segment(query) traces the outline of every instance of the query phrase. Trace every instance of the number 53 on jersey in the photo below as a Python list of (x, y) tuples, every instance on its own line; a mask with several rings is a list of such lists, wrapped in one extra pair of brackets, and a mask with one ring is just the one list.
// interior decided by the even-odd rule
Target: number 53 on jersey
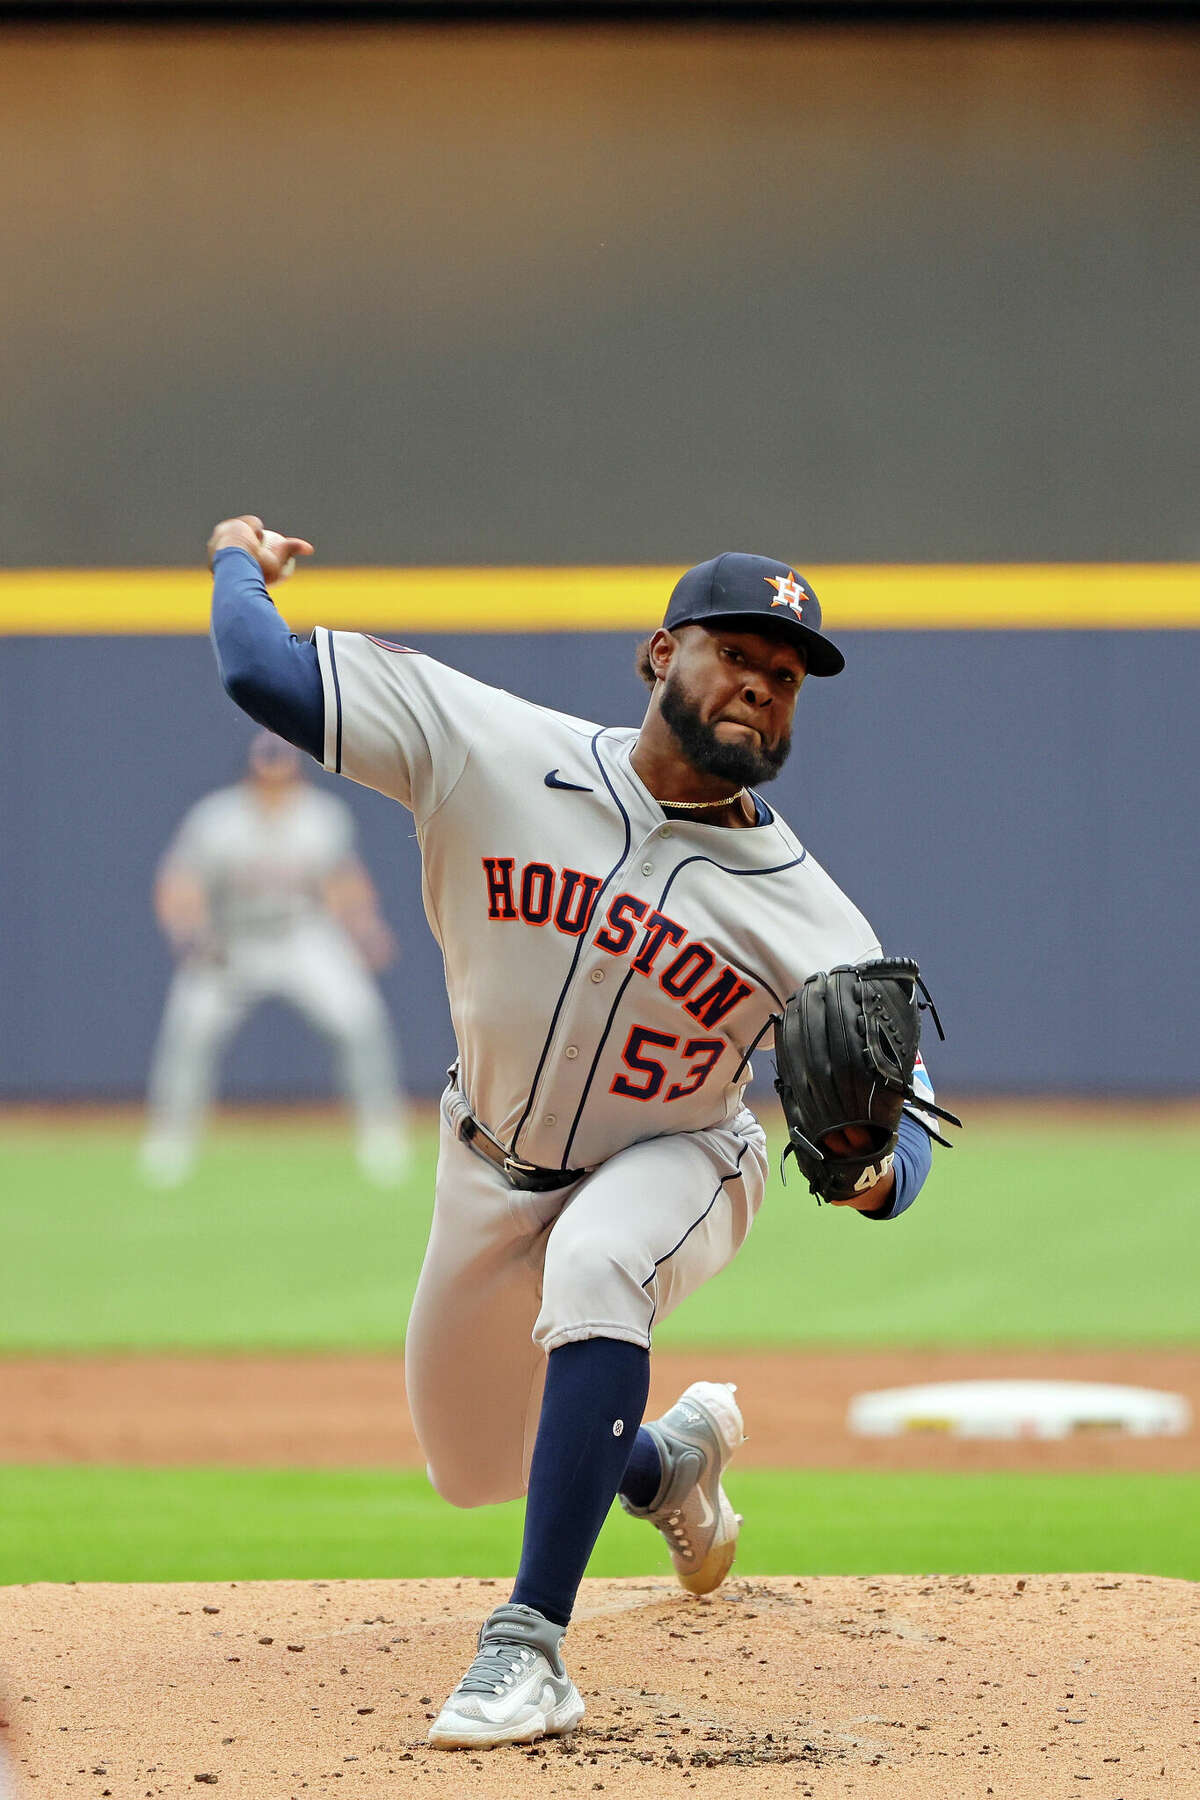
[[(679, 1036), (635, 1024), (630, 1030), (622, 1055), (623, 1070), (616, 1074), (610, 1086), (610, 1093), (641, 1101), (648, 1101), (658, 1098), (673, 1072), (682, 1078), (670, 1081), (663, 1099), (669, 1102), (694, 1094), (703, 1086), (728, 1045), (721, 1038), (688, 1038), (681, 1043)], [(669, 1056), (666, 1062), (650, 1051), (660, 1051)]]

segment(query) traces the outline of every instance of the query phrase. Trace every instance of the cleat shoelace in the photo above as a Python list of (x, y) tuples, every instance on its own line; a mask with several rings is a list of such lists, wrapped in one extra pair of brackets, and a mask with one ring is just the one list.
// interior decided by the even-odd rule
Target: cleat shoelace
[(480, 1649), (471, 1666), (458, 1685), (458, 1692), (499, 1694), (512, 1685), (533, 1659), (533, 1653), (527, 1647), (501, 1641)]

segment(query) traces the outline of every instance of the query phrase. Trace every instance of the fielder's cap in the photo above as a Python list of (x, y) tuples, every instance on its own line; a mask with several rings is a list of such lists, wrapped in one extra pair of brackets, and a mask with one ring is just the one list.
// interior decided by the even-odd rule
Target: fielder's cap
[(674, 587), (663, 622), (668, 629), (688, 623), (720, 625), (747, 630), (775, 631), (800, 645), (805, 655), (808, 674), (833, 677), (845, 668), (845, 658), (835, 644), (821, 633), (821, 607), (808, 581), (785, 563), (746, 553), (728, 552), (688, 570)]
[(298, 769), (300, 765), (299, 753), (293, 745), (267, 729), (263, 728), (256, 732), (251, 739), (247, 754), (248, 763), (251, 769)]

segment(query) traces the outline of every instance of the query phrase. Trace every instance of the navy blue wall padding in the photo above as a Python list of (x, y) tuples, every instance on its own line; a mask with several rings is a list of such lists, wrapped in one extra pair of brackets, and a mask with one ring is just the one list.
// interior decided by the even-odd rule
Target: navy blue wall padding
[[(918, 957), (948, 1027), (948, 1045), (925, 1041), (934, 1080), (949, 1091), (1185, 1093), (1198, 1083), (1193, 937), (1200, 880), (1200, 634), (1191, 632), (963, 632), (841, 632), (850, 666), (838, 680), (809, 683), (800, 700), (792, 761), (766, 794), (876, 925), (886, 949)], [(222, 693), (209, 644), (201, 637), (9, 639), (0, 644), (0, 711), (5, 727), (5, 778), (0, 788), (0, 1099), (140, 1095), (170, 965), (152, 917), (149, 891), (157, 859), (186, 806), (239, 773), (252, 727)], [(416, 1094), (436, 1093), (453, 1050), (438, 954), (423, 917), (411, 820), (398, 806), (311, 767), (314, 780), (335, 785), (355, 809), (365, 857), (405, 951), (384, 980)], [(646, 697), (632, 670), (634, 639), (624, 634), (421, 636), (412, 642), (475, 675), (596, 721), (637, 723)], [(226, 1063), (224, 1093), (237, 1097), (316, 1096), (330, 1089), (327, 1051), (281, 1009), (267, 1007), (244, 1028)]]

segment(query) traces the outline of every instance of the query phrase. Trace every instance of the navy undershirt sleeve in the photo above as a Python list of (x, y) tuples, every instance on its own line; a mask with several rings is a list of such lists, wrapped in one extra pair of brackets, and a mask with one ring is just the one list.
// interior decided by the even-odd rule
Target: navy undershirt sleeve
[(895, 1179), (891, 1205), (883, 1211), (861, 1214), (865, 1218), (875, 1220), (892, 1220), (906, 1210), (916, 1198), (930, 1170), (932, 1162), (932, 1145), (928, 1134), (906, 1110), (901, 1116), (893, 1166)]
[(324, 757), (324, 709), (323, 686), (315, 645), (292, 634), (272, 603), (256, 560), (246, 551), (230, 546), (214, 556), (211, 635), (222, 684), (234, 702), (254, 720), (323, 763)]

